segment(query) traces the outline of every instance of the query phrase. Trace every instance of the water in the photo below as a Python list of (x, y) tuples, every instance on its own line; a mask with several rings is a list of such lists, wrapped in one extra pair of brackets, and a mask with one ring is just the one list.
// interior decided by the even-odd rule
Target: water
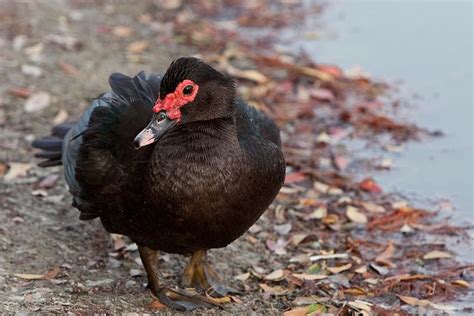
[[(400, 86), (399, 96), (409, 101), (408, 120), (421, 126), (443, 131), (447, 136), (423, 142), (408, 144), (404, 153), (395, 157), (395, 167), (392, 172), (375, 174), (375, 178), (388, 190), (427, 200), (448, 199), (457, 207), (453, 215), (459, 222), (473, 223), (473, 117), (473, 21), (473, 3), (469, 1), (396, 1), (354, 1), (336, 2), (332, 1), (320, 19), (307, 19), (304, 28), (307, 32), (297, 32), (294, 48), (302, 48), (321, 63), (335, 64), (345, 69), (360, 66), (374, 77)], [(308, 32), (313, 31), (321, 37), (313, 41), (308, 41)]]

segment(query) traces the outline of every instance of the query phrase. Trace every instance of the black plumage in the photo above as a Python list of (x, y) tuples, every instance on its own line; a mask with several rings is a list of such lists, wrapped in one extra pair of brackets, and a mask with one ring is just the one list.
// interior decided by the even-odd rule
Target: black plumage
[[(46, 151), (37, 156), (50, 159), (45, 164), (58, 162), (58, 139), (64, 137), (61, 147), (66, 179), (76, 207), (81, 211), (80, 218), (85, 220), (99, 217), (108, 232), (127, 235), (141, 247), (173, 253), (189, 254), (225, 246), (240, 236), (258, 219), (275, 197), (284, 181), (285, 165), (280, 146), (279, 131), (273, 121), (237, 97), (234, 81), (196, 58), (180, 58), (172, 63), (162, 79), (154, 74), (147, 78), (143, 72), (132, 78), (119, 74), (111, 75), (109, 81), (112, 90), (95, 100), (66, 134), (63, 127), (56, 128), (53, 139), (37, 140), (33, 145)], [(172, 124), (161, 137), (152, 144), (136, 150), (133, 139), (150, 123), (162, 124), (152, 110), (156, 100), (172, 93), (182, 80), (190, 80), (200, 87), (194, 100), (179, 108), (182, 118)]]

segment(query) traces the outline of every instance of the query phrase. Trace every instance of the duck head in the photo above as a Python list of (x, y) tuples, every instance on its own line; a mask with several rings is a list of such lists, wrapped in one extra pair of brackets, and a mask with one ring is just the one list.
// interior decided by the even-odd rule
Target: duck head
[(135, 147), (139, 148), (156, 142), (169, 131), (180, 125), (198, 121), (203, 121), (232, 116), (233, 112), (233, 104), (236, 92), (234, 82), (231, 78), (219, 72), (199, 59), (190, 57), (182, 57), (172, 62), (162, 79), (160, 86), (160, 95), (153, 108), (153, 115), (147, 127), (138, 134), (134, 141)]

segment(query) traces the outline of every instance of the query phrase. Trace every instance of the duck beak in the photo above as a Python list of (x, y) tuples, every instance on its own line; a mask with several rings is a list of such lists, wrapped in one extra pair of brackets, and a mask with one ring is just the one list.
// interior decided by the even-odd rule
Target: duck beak
[(154, 113), (152, 118), (150, 122), (147, 127), (146, 127), (135, 137), (134, 141), (134, 145), (136, 149), (143, 147), (156, 142), (173, 126), (175, 125), (176, 121), (169, 119), (167, 115), (163, 115), (160, 111), (160, 113)]

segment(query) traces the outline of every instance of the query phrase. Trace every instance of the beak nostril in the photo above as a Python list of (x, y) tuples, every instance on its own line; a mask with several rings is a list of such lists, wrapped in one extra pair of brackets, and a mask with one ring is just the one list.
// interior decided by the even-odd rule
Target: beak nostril
[(133, 142), (135, 149), (139, 149), (140, 147), (140, 141), (138, 136), (137, 138), (135, 138)]

